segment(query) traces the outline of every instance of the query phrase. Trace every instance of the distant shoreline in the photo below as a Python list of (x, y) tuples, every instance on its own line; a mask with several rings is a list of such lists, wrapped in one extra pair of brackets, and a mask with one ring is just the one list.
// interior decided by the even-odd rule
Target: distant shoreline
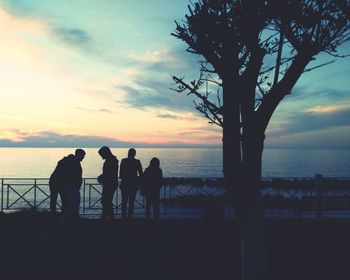
[[(207, 149), (222, 150), (222, 146), (140, 146), (136, 145), (124, 146), (112, 146), (108, 146), (113, 149), (127, 149), (131, 147), (138, 149)], [(78, 146), (80, 145), (74, 146), (0, 146), (0, 149), (7, 149), (11, 148), (20, 149), (52, 149), (50, 148), (57, 149), (74, 149), (78, 147), (85, 149), (97, 149), (104, 145), (101, 144), (100, 146)], [(318, 147), (265, 147), (264, 150), (325, 150), (350, 150), (350, 147), (324, 147), (326, 148)]]

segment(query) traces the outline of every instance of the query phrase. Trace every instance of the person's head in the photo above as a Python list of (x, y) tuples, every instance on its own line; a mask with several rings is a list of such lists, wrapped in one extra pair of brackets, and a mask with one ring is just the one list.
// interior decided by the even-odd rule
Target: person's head
[(75, 155), (78, 160), (81, 161), (84, 159), (86, 152), (82, 149), (76, 149), (75, 151)]
[(105, 146), (104, 146), (100, 148), (98, 152), (99, 154), (102, 158), (102, 159), (106, 159), (108, 157), (112, 155), (112, 153), (109, 147)]
[(128, 154), (128, 158), (134, 158), (136, 155), (136, 150), (134, 148), (130, 148), (132, 149), (129, 149)]
[(160, 161), (157, 157), (153, 157), (155, 158), (152, 158), (150, 162), (150, 166), (155, 167), (159, 167), (160, 165)]

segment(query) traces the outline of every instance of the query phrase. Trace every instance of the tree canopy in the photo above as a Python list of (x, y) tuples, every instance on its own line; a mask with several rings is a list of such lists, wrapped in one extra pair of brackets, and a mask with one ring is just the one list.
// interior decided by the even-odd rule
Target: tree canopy
[(217, 0), (201, 0), (189, 6), (189, 13), (182, 22), (176, 22), (176, 30), (172, 35), (184, 41), (187, 45), (187, 51), (199, 55), (199, 78), (187, 83), (183, 77), (172, 76), (178, 86), (175, 90), (183, 92), (196, 95), (195, 108), (206, 116), (210, 122), (220, 126), (224, 126), (223, 113), (224, 104), (222, 87), (224, 79), (232, 79), (235, 84), (235, 90), (229, 94), (237, 96), (237, 101), (242, 105), (241, 114), (255, 115), (256, 121), (260, 120), (260, 130), (265, 130), (273, 112), (283, 97), (289, 93), (302, 73), (335, 61), (334, 60), (306, 69), (307, 64), (314, 59), (317, 54), (324, 52), (333, 57), (341, 57), (336, 50), (338, 46), (349, 40), (350, 35), (349, 26), (350, 9), (348, 0), (261, 0), (251, 1)]

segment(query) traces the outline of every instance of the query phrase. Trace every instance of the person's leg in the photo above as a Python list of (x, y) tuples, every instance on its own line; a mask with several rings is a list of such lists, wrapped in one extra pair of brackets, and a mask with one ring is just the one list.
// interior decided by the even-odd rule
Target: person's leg
[(106, 214), (109, 219), (114, 220), (113, 203), (114, 192), (115, 192), (114, 186), (109, 186), (107, 191), (106, 198)]
[(101, 219), (103, 220), (104, 218), (105, 220), (107, 215), (106, 210), (106, 187), (103, 186), (102, 191), (101, 199), (102, 209)]
[(60, 196), (61, 202), (61, 213), (63, 214), (66, 210), (68, 206), (67, 195), (65, 192), (65, 191), (64, 187), (60, 186), (59, 188), (59, 192), (58, 192)]
[(156, 195), (153, 199), (153, 216), (154, 220), (159, 220), (160, 218), (160, 199), (158, 194), (158, 196)]
[(50, 184), (49, 186), (50, 190), (50, 211), (55, 214), (56, 212), (56, 208), (58, 192), (58, 186), (54, 184)]
[(122, 189), (121, 191), (122, 199), (122, 208), (121, 210), (122, 214), (122, 218), (124, 221), (127, 217), (127, 207), (128, 197), (128, 193), (126, 189)]
[(149, 196), (150, 195), (146, 195), (146, 217), (149, 221), (150, 217), (151, 201), (151, 200)]
[(78, 219), (80, 216), (80, 203), (81, 201), (80, 188), (77, 188), (77, 201), (76, 208), (76, 212)]
[(65, 223), (69, 223), (71, 220), (74, 212), (73, 199), (73, 187), (69, 186), (65, 186), (63, 187), (64, 193), (64, 195), (66, 199), (66, 208), (62, 216), (62, 222)]
[(72, 216), (73, 220), (77, 220), (79, 219), (80, 201), (80, 189), (75, 187), (72, 187), (72, 211), (73, 209)]
[(128, 217), (129, 220), (133, 219), (134, 210), (134, 206), (136, 194), (136, 189), (132, 188), (129, 191), (129, 200), (128, 198), (129, 202)]

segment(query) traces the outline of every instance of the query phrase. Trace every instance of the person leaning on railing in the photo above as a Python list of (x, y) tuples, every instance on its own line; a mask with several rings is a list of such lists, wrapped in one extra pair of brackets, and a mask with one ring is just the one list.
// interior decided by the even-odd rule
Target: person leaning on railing
[(50, 188), (50, 209), (54, 214), (56, 211), (57, 195), (59, 194), (61, 198), (62, 207), (63, 221), (66, 222), (80, 218), (79, 217), (80, 194), (80, 190), (82, 183), (82, 171), (81, 162), (84, 158), (86, 153), (81, 149), (77, 149), (74, 155), (72, 154), (69, 155), (60, 160), (57, 165), (49, 180)]

